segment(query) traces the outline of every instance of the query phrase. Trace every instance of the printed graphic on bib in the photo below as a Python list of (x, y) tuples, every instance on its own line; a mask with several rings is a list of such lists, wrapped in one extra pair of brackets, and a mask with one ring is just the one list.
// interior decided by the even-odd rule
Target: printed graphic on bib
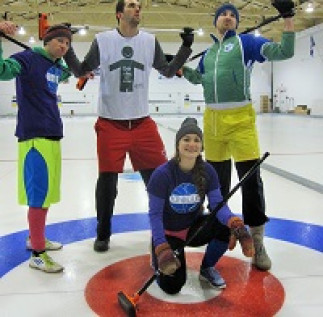
[(120, 92), (131, 92), (133, 91), (134, 79), (134, 70), (137, 69), (144, 71), (144, 65), (131, 59), (134, 53), (132, 48), (128, 46), (127, 46), (122, 49), (122, 54), (125, 58), (110, 65), (109, 69), (112, 71), (119, 69), (120, 69)]
[(197, 189), (195, 185), (190, 183), (183, 183), (176, 187), (172, 192), (169, 199), (170, 203), (171, 206), (174, 211), (181, 214), (189, 213), (195, 210), (197, 205), (200, 203), (200, 197), (197, 192)]

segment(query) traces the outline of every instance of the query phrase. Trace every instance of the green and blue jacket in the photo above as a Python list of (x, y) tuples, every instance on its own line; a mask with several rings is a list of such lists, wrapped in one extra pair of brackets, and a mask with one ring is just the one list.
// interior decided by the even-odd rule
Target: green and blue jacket
[(183, 74), (186, 79), (194, 84), (203, 84), (205, 102), (207, 106), (219, 109), (233, 108), (250, 104), (250, 79), (253, 65), (255, 62), (274, 61), (284, 60), (292, 57), (294, 54), (295, 32), (283, 32), (280, 44), (261, 37), (257, 37), (251, 34), (243, 34), (237, 35), (235, 31), (231, 30), (224, 35), (223, 40), (218, 40), (214, 35), (210, 36), (214, 39), (214, 44), (204, 52), (197, 68), (193, 69), (186, 66), (183, 67)]

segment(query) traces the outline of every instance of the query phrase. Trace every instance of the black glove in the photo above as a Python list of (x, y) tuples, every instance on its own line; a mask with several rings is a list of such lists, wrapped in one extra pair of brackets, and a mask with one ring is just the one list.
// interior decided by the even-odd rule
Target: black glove
[(184, 31), (180, 33), (180, 35), (183, 41), (183, 46), (190, 48), (194, 40), (194, 32), (193, 34), (194, 29), (189, 27), (184, 27), (183, 30)]
[(291, 0), (275, 0), (271, 2), (273, 3), (272, 4), (277, 10), (281, 15), (284, 18), (292, 17), (295, 15), (295, 11), (294, 9), (295, 5), (293, 1)]

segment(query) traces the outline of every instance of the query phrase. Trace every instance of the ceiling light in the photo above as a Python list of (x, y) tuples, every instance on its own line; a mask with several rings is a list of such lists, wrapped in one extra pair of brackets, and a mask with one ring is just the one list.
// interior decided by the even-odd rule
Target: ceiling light
[(18, 33), (20, 35), (25, 35), (26, 33), (26, 31), (22, 25), (20, 28), (19, 26)]
[(304, 10), (308, 13), (312, 13), (314, 10), (313, 4), (311, 3), (312, 2), (308, 3), (306, 9)]
[(35, 43), (35, 39), (32, 35), (29, 39), (29, 43), (31, 43), (31, 44)]
[(85, 36), (87, 34), (87, 30), (85, 28), (81, 28), (80, 30), (79, 28), (78, 34), (82, 36)]
[(203, 36), (204, 34), (204, 32), (202, 28), (199, 28), (197, 31), (198, 36)]

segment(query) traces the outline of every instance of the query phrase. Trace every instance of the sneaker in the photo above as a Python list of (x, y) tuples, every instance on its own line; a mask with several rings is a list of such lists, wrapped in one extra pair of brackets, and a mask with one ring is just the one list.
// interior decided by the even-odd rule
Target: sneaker
[(219, 272), (213, 267), (209, 267), (209, 268), (200, 269), (200, 273), (199, 278), (200, 280), (205, 281), (212, 285), (212, 286), (217, 288), (222, 289), (226, 288), (226, 284), (224, 280), (221, 276)]
[(255, 265), (258, 269), (263, 271), (267, 271), (271, 268), (272, 264), (270, 259), (263, 244), (255, 244), (256, 248), (255, 247), (256, 251), (252, 261), (253, 265)]
[[(60, 243), (55, 241), (51, 241), (47, 239), (45, 241), (45, 250), (48, 251), (54, 251), (62, 249), (63, 245)], [(28, 250), (32, 250), (31, 241), (29, 237), (26, 242), (26, 247)]]
[(43, 271), (47, 273), (55, 273), (62, 272), (64, 268), (59, 264), (52, 259), (45, 251), (37, 256), (36, 255), (32, 255), (29, 262), (29, 266), (32, 268), (37, 269)]
[(100, 240), (96, 239), (94, 243), (94, 250), (97, 252), (104, 252), (108, 251), (109, 247), (109, 239), (104, 240)]

